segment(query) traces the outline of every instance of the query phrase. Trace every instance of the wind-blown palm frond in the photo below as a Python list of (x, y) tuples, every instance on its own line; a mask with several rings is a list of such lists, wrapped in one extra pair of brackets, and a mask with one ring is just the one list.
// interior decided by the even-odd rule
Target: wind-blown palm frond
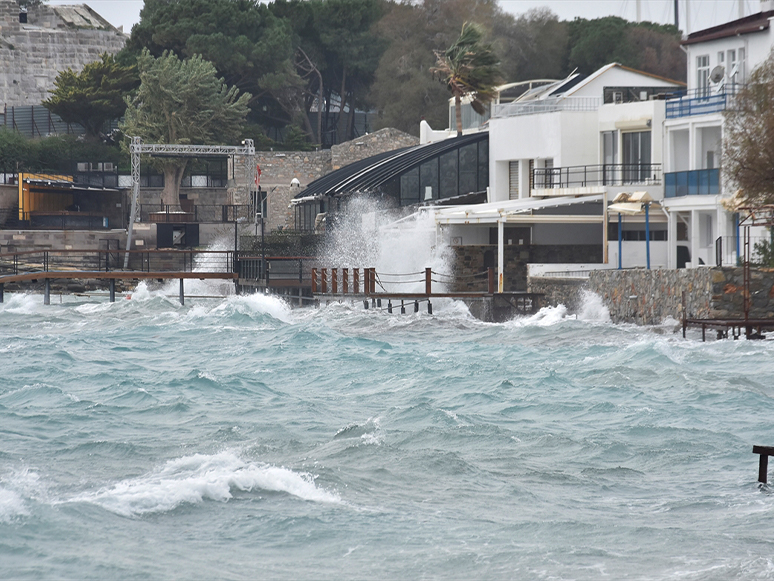
[(464, 24), (459, 38), (444, 52), (435, 51), (437, 66), (431, 69), (432, 74), (446, 84), (455, 99), (455, 109), (458, 135), (462, 135), (461, 101), (464, 96), (471, 96), (471, 107), (479, 114), (484, 114), (486, 107), (496, 96), (496, 86), (500, 81), (499, 60), (491, 45), (482, 43), (484, 33), (477, 24), (469, 22)]

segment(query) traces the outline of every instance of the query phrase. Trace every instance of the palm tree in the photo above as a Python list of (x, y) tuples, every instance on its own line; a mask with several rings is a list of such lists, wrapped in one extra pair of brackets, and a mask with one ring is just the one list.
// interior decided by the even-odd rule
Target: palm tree
[(462, 136), (461, 102), (463, 97), (470, 95), (472, 108), (478, 113), (483, 115), (488, 104), (494, 99), (496, 85), (500, 82), (499, 61), (491, 45), (482, 43), (484, 33), (478, 24), (468, 22), (463, 25), (459, 38), (444, 52), (434, 50), (437, 60), (437, 66), (430, 71), (447, 85), (455, 100), (457, 135)]

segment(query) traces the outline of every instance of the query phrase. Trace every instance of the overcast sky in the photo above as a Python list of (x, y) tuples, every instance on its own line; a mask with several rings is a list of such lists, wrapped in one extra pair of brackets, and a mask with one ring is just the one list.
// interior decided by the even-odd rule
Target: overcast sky
[[(532, 8), (544, 6), (549, 8), (562, 19), (572, 19), (576, 17), (595, 18), (610, 15), (618, 16), (631, 20), (636, 20), (636, 0), (499, 0), (502, 7), (510, 13), (521, 14)], [(680, 28), (686, 30), (685, 3), (690, 1), (690, 21), (688, 30), (692, 32), (713, 26), (737, 18), (739, 2), (743, 2), (745, 15), (760, 11), (760, 4), (759, 0), (680, 0)], [(115, 26), (123, 26), (126, 33), (130, 32), (132, 25), (138, 22), (143, 0), (48, 0), (49, 4), (71, 4), (85, 2)], [(663, 23), (674, 23), (673, 9), (674, 0), (640, 0), (642, 19)]]

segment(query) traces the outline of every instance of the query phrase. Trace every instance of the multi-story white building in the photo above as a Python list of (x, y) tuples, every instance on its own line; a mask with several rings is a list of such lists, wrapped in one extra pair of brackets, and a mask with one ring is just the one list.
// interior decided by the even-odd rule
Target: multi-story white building
[[(646, 265), (645, 214), (622, 218), (622, 241), (619, 246), (617, 213), (609, 214), (608, 205), (621, 192), (647, 192), (653, 200), (663, 199), (661, 129), (665, 120), (665, 97), (685, 89), (683, 84), (612, 63), (586, 77), (578, 75), (530, 91), (511, 103), (495, 106), (489, 123), (489, 182), (488, 203), (477, 207), (442, 209), (437, 214), (437, 222), (446, 226), (449, 238), (463, 245), (482, 245), (495, 243), (493, 227), (497, 226), (498, 266), (502, 271), (505, 245), (530, 245), (532, 264), (538, 256), (550, 256), (551, 269), (578, 268), (578, 263), (585, 263), (587, 268), (618, 265), (620, 247), (623, 267)], [(650, 248), (653, 266), (667, 266), (667, 216), (655, 207), (649, 218), (652, 242)]]
[(722, 199), (732, 196), (734, 186), (724, 180), (720, 167), (722, 152), (724, 112), (732, 102), (737, 91), (747, 80), (751, 71), (769, 56), (774, 40), (771, 22), (774, 17), (774, 1), (764, 0), (761, 4), (761, 12), (689, 35), (683, 42), (688, 58), (688, 87), (685, 94), (667, 101), (664, 128), (664, 169), (665, 205), (670, 216), (668, 266), (673, 268), (701, 264), (735, 264), (739, 253), (738, 217), (724, 209)]

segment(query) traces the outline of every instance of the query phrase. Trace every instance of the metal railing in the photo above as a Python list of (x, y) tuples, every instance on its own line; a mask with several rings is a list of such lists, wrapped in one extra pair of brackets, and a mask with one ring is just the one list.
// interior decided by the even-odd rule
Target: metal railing
[(252, 252), (239, 252), (238, 257), (238, 268), (239, 278), (243, 280), (261, 281), (266, 284), (283, 282), (288, 284), (295, 283), (302, 285), (311, 285), (313, 265), (317, 263), (318, 258), (303, 256), (275, 256), (267, 257), (257, 256)]
[(499, 105), (492, 105), (492, 118), (499, 118), (528, 115), (547, 113), (559, 111), (596, 111), (602, 104), (602, 99), (598, 97), (555, 97), (542, 100), (519, 102), (515, 102)]
[(533, 189), (546, 189), (597, 186), (616, 186), (632, 184), (647, 185), (661, 185), (661, 164), (604, 164), (602, 165), (558, 167), (552, 168), (534, 168), (532, 177)]
[(712, 113), (725, 110), (729, 105), (734, 97), (744, 85), (738, 84), (727, 84), (721, 92), (715, 92), (710, 86), (678, 93), (666, 101), (666, 119)]
[(670, 172), (664, 174), (665, 187), (665, 198), (679, 197), (691, 195), (716, 195), (720, 193), (720, 170), (716, 168), (678, 172)]
[(236, 205), (203, 205), (193, 204), (175, 205), (153, 204), (140, 204), (139, 213), (141, 222), (185, 222), (208, 223), (220, 223), (235, 222), (240, 220), (251, 222), (255, 221), (255, 208), (252, 204)]
[[(716, 266), (740, 266), (744, 258), (743, 240), (742, 236), (723, 236), (716, 238), (714, 245), (715, 253), (715, 262)], [(761, 254), (761, 246), (765, 244), (771, 245), (770, 237), (765, 236), (750, 236), (750, 244), (751, 254), (750, 259), (753, 264), (761, 264), (764, 258)]]
[[(221, 273), (225, 274), (237, 272), (233, 251), (165, 250), (136, 250), (130, 251), (111, 249), (97, 250), (60, 250), (30, 251), (6, 254), (0, 254), (0, 282), (3, 276), (13, 276), (51, 272), (85, 271), (94, 273), (97, 279), (99, 272), (114, 272), (175, 273), (184, 272)], [(129, 253), (128, 268), (123, 268), (123, 257)]]

